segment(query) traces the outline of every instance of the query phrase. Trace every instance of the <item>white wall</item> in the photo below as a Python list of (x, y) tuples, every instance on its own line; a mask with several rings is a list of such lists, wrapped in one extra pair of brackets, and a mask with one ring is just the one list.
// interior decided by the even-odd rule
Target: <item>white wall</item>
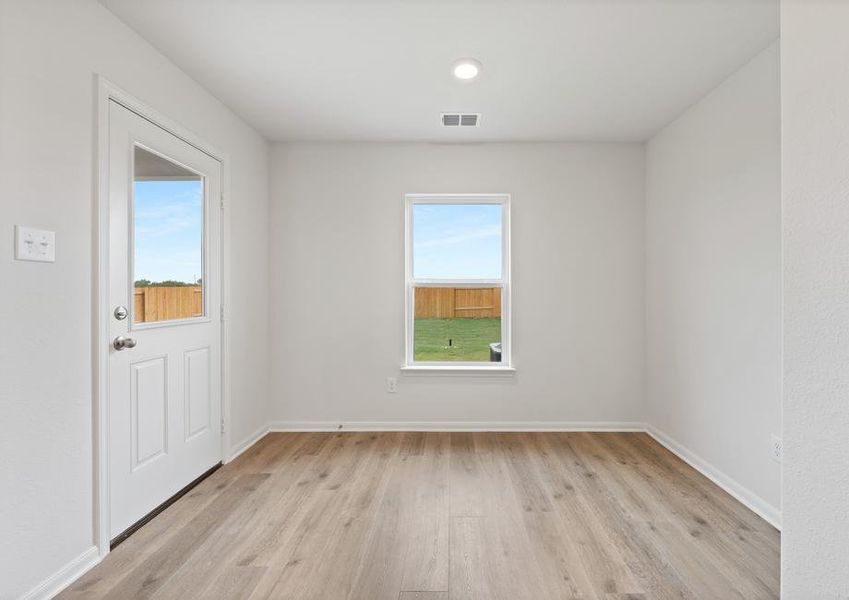
[[(18, 597), (93, 546), (92, 471), (92, 329), (94, 73), (101, 73), (232, 157), (233, 365), (233, 443), (241, 442), (265, 422), (267, 406), (267, 360), (265, 351), (267, 303), (267, 146), (263, 139), (93, 0), (3, 1), (0, 6), (0, 283), (0, 493), (0, 598)], [(13, 225), (19, 223), (57, 231), (57, 260), (54, 265), (12, 261)]]
[[(522, 144), (455, 145), (376, 144), (294, 144), (274, 146), (272, 157), (272, 418), (278, 426), (317, 426), (335, 423), (522, 422), (626, 422), (642, 420), (644, 367), (643, 236), (643, 190), (644, 158), (642, 145)], [(397, 376), (404, 359), (404, 194), (417, 192), (506, 192), (512, 194), (514, 343), (515, 377), (490, 379), (469, 377), (402, 376), (396, 395), (385, 392), (387, 376)]]
[(780, 141), (779, 54), (777, 41), (655, 136), (647, 145), (647, 382), (648, 422), (709, 465), (733, 488), (775, 521), (780, 517), (780, 466), (769, 457), (771, 434), (780, 434), (781, 412), (780, 391), (780, 244)]
[(784, 298), (784, 525), (782, 533), (782, 597), (792, 600), (849, 598), (849, 445), (846, 440), (849, 429), (849, 71), (846, 64), (849, 53), (849, 3), (818, 0), (785, 0), (782, 4), (782, 145)]

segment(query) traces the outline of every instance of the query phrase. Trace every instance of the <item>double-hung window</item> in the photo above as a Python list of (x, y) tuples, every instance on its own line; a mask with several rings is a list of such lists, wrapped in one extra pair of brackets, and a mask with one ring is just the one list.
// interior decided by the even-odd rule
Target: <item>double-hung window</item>
[(411, 194), (406, 196), (406, 368), (462, 370), (466, 368), (503, 370), (511, 366), (510, 329), (510, 257), (509, 196), (504, 194), (475, 194), (441, 195)]

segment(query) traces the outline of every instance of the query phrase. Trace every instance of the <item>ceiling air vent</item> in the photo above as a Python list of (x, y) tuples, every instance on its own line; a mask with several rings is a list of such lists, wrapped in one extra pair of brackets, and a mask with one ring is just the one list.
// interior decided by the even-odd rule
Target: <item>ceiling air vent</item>
[(442, 113), (441, 117), (443, 126), (448, 127), (476, 127), (479, 125), (480, 115), (479, 113)]

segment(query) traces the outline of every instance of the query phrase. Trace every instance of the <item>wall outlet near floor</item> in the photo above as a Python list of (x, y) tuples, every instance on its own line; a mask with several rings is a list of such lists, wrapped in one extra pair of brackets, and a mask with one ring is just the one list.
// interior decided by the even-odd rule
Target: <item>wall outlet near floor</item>
[(771, 458), (777, 462), (781, 463), (783, 453), (782, 438), (772, 433), (771, 440)]
[(397, 387), (398, 381), (396, 377), (387, 377), (387, 393), (397, 393)]

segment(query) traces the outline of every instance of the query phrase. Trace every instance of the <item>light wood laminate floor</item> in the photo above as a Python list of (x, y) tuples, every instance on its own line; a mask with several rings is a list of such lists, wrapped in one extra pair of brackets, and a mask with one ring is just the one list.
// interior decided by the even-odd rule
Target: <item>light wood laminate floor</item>
[(779, 595), (779, 532), (643, 433), (383, 433), (279, 433), (266, 436), (245, 454), (222, 468), (132, 536), (59, 597), (64, 598), (250, 599), (373, 600), (512, 600), (705, 598), (721, 600), (775, 598)]

